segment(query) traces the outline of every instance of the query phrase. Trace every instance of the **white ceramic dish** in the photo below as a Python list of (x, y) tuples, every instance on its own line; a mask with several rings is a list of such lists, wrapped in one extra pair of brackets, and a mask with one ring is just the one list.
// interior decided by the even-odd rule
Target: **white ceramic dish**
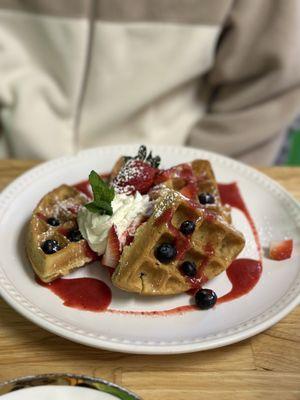
[(36, 399), (51, 400), (79, 400), (83, 398), (87, 398), (90, 400), (112, 400), (116, 398), (108, 394), (97, 392), (87, 388), (64, 387), (56, 386), (42, 386), (40, 387), (29, 388), (7, 394), (3, 399), (8, 400), (32, 400)]
[(6, 382), (0, 384), (0, 392), (1, 400), (71, 400), (80, 400), (84, 399), (93, 400), (142, 400), (138, 396), (117, 385), (101, 379), (81, 375), (65, 374), (47, 374), (45, 375), (30, 376), (16, 379)]
[[(106, 147), (84, 151), (76, 156), (62, 158), (40, 165), (17, 179), (2, 192), (0, 206), (0, 249), (1, 255), (0, 272), (1, 294), (10, 305), (31, 321), (56, 334), (77, 342), (96, 347), (132, 353), (165, 354), (190, 352), (209, 349), (234, 343), (261, 332), (281, 319), (299, 303), (300, 291), (300, 205), (280, 186), (255, 170), (223, 156), (190, 148), (163, 146), (149, 146), (155, 154), (161, 154), (162, 166), (166, 167), (197, 158), (205, 158), (211, 161), (219, 182), (237, 182), (258, 229), (262, 246), (267, 247), (270, 241), (290, 237), (294, 239), (294, 251), (291, 259), (279, 262), (263, 259), (263, 273), (258, 283), (250, 293), (236, 300), (219, 305), (211, 310), (164, 316), (123, 315), (116, 313), (94, 313), (65, 307), (60, 299), (50, 291), (40, 286), (34, 281), (33, 274), (24, 253), (24, 229), (35, 205), (46, 192), (62, 183), (74, 183), (86, 179), (91, 169), (106, 172), (110, 170), (115, 160), (122, 154), (135, 155), (138, 145)], [(148, 311), (168, 309), (189, 304), (189, 297), (185, 295), (162, 298), (146, 298), (130, 295), (112, 288), (113, 296), (112, 309)], [(247, 245), (241, 256), (257, 259), (257, 252), (252, 233), (244, 216), (237, 210), (233, 210), (233, 223), (246, 235)], [(74, 272), (71, 277), (87, 276), (98, 277), (109, 283), (108, 275), (95, 263), (88, 267)], [(226, 293), (231, 286), (224, 272), (207, 285), (219, 295)]]

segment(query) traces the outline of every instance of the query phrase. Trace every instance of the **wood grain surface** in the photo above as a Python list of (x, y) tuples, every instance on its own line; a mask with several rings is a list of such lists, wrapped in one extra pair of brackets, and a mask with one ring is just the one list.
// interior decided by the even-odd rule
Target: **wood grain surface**
[[(0, 381), (31, 374), (63, 372), (84, 374), (104, 378), (124, 386), (140, 395), (145, 400), (199, 400), (204, 399), (241, 400), (300, 400), (300, 306), (280, 322), (270, 329), (245, 341), (229, 346), (213, 350), (191, 354), (168, 356), (150, 356), (122, 354), (90, 348), (66, 340), (49, 333), (23, 318), (0, 299)], [(281, 184), (300, 201), (300, 168), (277, 167), (260, 169)], [(37, 161), (0, 160), (0, 189), (27, 169), (35, 165)]]

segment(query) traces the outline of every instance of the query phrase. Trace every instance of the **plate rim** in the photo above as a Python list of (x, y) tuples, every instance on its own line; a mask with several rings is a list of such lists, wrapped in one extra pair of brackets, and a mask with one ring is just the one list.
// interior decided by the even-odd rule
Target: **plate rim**
[[(124, 340), (117, 341), (112, 338), (101, 339), (101, 337), (93, 335), (83, 335), (67, 329), (55, 323), (41, 317), (40, 313), (36, 313), (19, 303), (17, 299), (13, 297), (14, 288), (9, 288), (10, 283), (5, 281), (6, 277), (0, 265), (0, 294), (7, 303), (19, 313), (39, 326), (49, 331), (72, 341), (98, 348), (114, 351), (120, 351), (125, 353), (146, 354), (177, 354), (211, 349), (231, 344), (245, 339), (259, 333), (273, 325), (284, 317), (300, 303), (300, 272), (292, 287), (296, 295), (283, 307), (278, 307), (278, 301), (271, 306), (263, 313), (241, 324), (236, 325), (234, 332), (222, 331), (221, 334), (208, 336), (204, 339), (189, 340), (186, 344), (184, 340), (178, 344), (171, 342), (144, 342)], [(252, 167), (230, 158), (216, 153), (192, 147), (146, 144), (155, 151), (162, 153), (171, 151), (177, 153), (198, 153), (198, 157), (207, 158), (212, 161), (216, 160), (242, 173), (247, 179), (251, 178), (257, 183), (261, 183), (267, 188), (276, 192), (279, 197), (287, 203), (290, 210), (295, 216), (297, 223), (300, 222), (300, 203), (286, 190), (277, 182)], [(52, 171), (60, 168), (64, 165), (84, 159), (91, 153), (116, 151), (122, 154), (135, 151), (139, 144), (105, 146), (83, 150), (76, 155), (66, 156), (45, 162), (32, 168), (21, 175), (8, 185), (0, 194), (0, 217), (9, 207), (9, 200), (15, 191), (19, 189), (20, 181), (24, 187), (27, 180), (31, 180), (34, 175), (40, 175), (50, 167)], [(264, 318), (273, 309), (273, 315)], [(244, 330), (239, 328), (244, 325)]]

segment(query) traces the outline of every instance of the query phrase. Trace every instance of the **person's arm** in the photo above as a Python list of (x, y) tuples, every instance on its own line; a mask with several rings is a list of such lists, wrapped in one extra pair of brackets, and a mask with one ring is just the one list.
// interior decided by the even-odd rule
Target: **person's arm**
[(237, 0), (228, 19), (220, 38), (216, 54), (215, 64), (207, 76), (206, 81), (210, 94), (207, 113), (201, 121), (193, 130), (189, 139), (189, 144), (210, 149), (252, 162), (265, 164), (273, 162), (282, 141), (282, 133), (287, 125), (293, 120), (300, 111), (300, 0)]

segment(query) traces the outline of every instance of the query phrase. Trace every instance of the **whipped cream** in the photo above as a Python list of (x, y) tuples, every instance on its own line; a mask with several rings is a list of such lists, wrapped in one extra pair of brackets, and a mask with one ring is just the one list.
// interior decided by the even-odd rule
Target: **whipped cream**
[(77, 217), (79, 229), (82, 235), (87, 241), (92, 250), (100, 255), (104, 254), (106, 247), (108, 234), (109, 230), (113, 224), (115, 225), (117, 234), (121, 243), (122, 243), (122, 236), (132, 224), (137, 223), (144, 215), (148, 214), (152, 206), (151, 202), (148, 195), (142, 195), (138, 192), (134, 195), (118, 194), (117, 192), (112, 202), (113, 216), (99, 214), (90, 212), (87, 208), (83, 207), (79, 212)]

